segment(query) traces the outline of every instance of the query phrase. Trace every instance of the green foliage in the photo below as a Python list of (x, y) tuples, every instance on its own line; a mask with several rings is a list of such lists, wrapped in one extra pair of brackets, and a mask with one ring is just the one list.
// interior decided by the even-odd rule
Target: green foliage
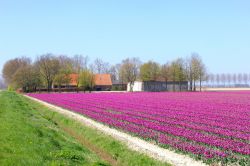
[(37, 87), (41, 85), (41, 80), (38, 73), (32, 65), (29, 65), (22, 67), (18, 69), (16, 73), (14, 74), (13, 79), (14, 83), (16, 88), (22, 88), (24, 92), (31, 92), (36, 90), (36, 86)]
[(14, 88), (10, 85), (8, 85), (7, 90), (10, 91), (14, 91)]
[(86, 69), (82, 71), (79, 76), (79, 87), (81, 87), (85, 90), (88, 89), (92, 89), (94, 86), (94, 75), (90, 70)]
[(56, 84), (59, 88), (63, 85), (67, 85), (69, 84), (71, 80), (70, 75), (71, 74), (73, 73), (73, 63), (72, 59), (68, 58), (70, 57), (64, 56), (61, 56), (57, 57), (59, 61), (59, 70), (57, 74), (56, 73), (55, 77), (53, 81), (55, 86)]
[(160, 65), (158, 63), (151, 61), (148, 62), (143, 64), (140, 68), (140, 78), (144, 81), (155, 81), (159, 78), (160, 74)]

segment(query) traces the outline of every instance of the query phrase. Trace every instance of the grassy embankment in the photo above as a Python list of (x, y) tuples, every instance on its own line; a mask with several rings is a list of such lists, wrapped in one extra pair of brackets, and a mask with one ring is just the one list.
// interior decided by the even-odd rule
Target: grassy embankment
[(130, 150), (123, 144), (96, 130), (82, 125), (82, 124), (60, 114), (52, 111), (48, 108), (40, 104), (15, 93), (3, 91), (4, 92), (0, 92), (0, 165), (120, 165), (167, 165), (146, 156)]

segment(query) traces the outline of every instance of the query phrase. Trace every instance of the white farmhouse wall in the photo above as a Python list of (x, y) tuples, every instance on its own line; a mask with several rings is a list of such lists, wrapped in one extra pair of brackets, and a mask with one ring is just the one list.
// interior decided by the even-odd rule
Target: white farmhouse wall
[[(139, 91), (143, 91), (143, 82), (137, 81), (135, 81), (133, 86), (133, 90), (134, 92)], [(129, 82), (127, 86), (127, 91), (130, 91), (131, 84)]]

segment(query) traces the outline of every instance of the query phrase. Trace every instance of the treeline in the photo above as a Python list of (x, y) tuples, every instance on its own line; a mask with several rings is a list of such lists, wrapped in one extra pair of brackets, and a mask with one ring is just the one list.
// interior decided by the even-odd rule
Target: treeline
[(195, 91), (197, 82), (201, 86), (202, 82), (207, 80), (208, 77), (205, 65), (202, 61), (201, 57), (195, 53), (187, 58), (178, 58), (175, 60), (167, 62), (164, 64), (160, 64), (152, 60), (145, 63), (142, 63), (139, 58), (127, 58), (121, 61), (121, 63), (113, 65), (98, 58), (93, 63), (89, 63), (89, 57), (81, 55), (76, 55), (72, 57), (65, 55), (61, 55), (47, 54), (38, 56), (34, 62), (28, 57), (15, 58), (8, 61), (4, 65), (2, 73), (8, 88), (13, 89), (22, 88), (24, 92), (28, 92), (37, 91), (37, 89), (42, 87), (47, 89), (47, 91), (51, 91), (53, 85), (57, 85), (59, 89), (63, 85), (67, 85), (71, 82), (69, 75), (73, 73), (80, 75), (77, 80), (77, 87), (78, 87), (84, 90), (91, 90), (94, 85), (94, 74), (109, 73), (114, 81), (121, 83), (126, 83), (130, 82), (132, 86), (136, 80), (149, 81), (159, 81), (159, 80), (178, 82), (188, 81), (190, 91)]
[(208, 76), (207, 83), (206, 81), (207, 86), (214, 87), (249, 87), (250, 81), (250, 73), (230, 73), (224, 74), (226, 73), (222, 73), (220, 74), (209, 74)]

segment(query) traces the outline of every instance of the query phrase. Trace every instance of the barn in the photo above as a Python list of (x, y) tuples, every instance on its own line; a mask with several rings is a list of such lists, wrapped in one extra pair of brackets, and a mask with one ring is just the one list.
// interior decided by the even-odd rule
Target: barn
[(152, 92), (169, 91), (188, 91), (188, 83), (187, 81), (177, 82), (170, 81), (166, 82), (162, 81), (135, 81), (132, 87), (130, 82), (127, 86), (127, 91), (131, 91), (131, 89), (136, 92), (145, 91)]
[[(109, 74), (95, 74), (94, 77), (94, 85), (93, 90), (98, 91), (110, 91), (112, 87), (111, 75)], [(62, 89), (60, 90), (65, 91), (73, 91), (77, 88), (78, 84), (78, 74), (74, 74), (74, 73), (69, 75), (70, 81), (67, 85), (63, 84), (61, 87)], [(58, 89), (58, 85), (55, 85), (54, 83), (53, 87), (54, 91), (56, 89)]]

